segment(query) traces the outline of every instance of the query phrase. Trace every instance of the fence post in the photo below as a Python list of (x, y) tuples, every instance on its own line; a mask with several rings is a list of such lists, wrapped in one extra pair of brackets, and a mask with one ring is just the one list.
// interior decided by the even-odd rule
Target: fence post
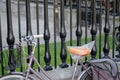
[(59, 13), (58, 4), (58, 0), (54, 0), (54, 65), (56, 69), (57, 67), (57, 50), (56, 39), (56, 35), (59, 34)]
[[(40, 1), (36, 0), (36, 18), (37, 30), (37, 34), (39, 35), (40, 34), (39, 27), (40, 27), (39, 24), (39, 2)], [(38, 57), (38, 61), (40, 65), (40, 58), (41, 60), (40, 55), (40, 39), (38, 37), (37, 41), (38, 47), (37, 45)], [(39, 67), (38, 66), (38, 71), (40, 71)]]
[[(92, 4), (93, 2), (92, 11), (93, 9), (92, 14), (92, 26), (91, 31), (92, 37), (92, 41), (94, 41), (96, 37), (97, 32), (96, 23), (96, 0), (91, 0), (93, 1)], [(96, 43), (93, 47), (92, 52), (91, 50), (91, 55), (92, 59), (95, 59), (97, 51), (96, 47)]]
[(27, 26), (26, 33), (28, 35), (32, 35), (31, 24), (31, 19), (30, 6), (30, 0), (26, 0), (26, 28)]
[[(102, 43), (101, 45), (102, 40), (101, 36), (102, 38), (102, 0), (100, 0), (100, 11), (99, 16), (100, 14), (99, 18), (100, 22), (99, 20), (99, 58), (101, 58), (101, 51), (102, 47), (101, 49)], [(97, 19), (97, 18), (96, 17), (96, 19)]]
[[(21, 37), (21, 22), (20, 9), (20, 0), (17, 1), (18, 5), (17, 3), (18, 15), (18, 28), (19, 40)], [(20, 54), (20, 62), (19, 60), (20, 64), (20, 69), (21, 73), (23, 70), (22, 66), (23, 66), (22, 62), (22, 58), (21, 54), (22, 52), (22, 48), (20, 48), (18, 54)], [(19, 45), (21, 45), (20, 43)], [(21, 40), (20, 41), (21, 43)]]
[(108, 3), (109, 5), (109, 0), (106, 0), (105, 13), (105, 25), (104, 30), (105, 36), (104, 43), (105, 41), (103, 50), (104, 54), (104, 58), (109, 58), (108, 54), (109, 56), (109, 33), (110, 29), (109, 20), (109, 7)]
[[(72, 26), (73, 26), (72, 21), (73, 21), (72, 18), (72, 8), (73, 10), (72, 4), (72, 0), (69, 0), (70, 12), (70, 46), (74, 45), (73, 44), (72, 40), (73, 42), (72, 33), (73, 35)], [(70, 65), (72, 66), (73, 61), (72, 60), (71, 55), (70, 57)]]
[(80, 46), (81, 44), (82, 31), (81, 24), (81, 0), (77, 0), (77, 27), (76, 31), (77, 41), (77, 46)]
[(64, 0), (61, 0), (60, 9), (61, 10), (60, 13), (61, 18), (60, 31), (61, 44), (61, 48), (60, 57), (62, 61), (62, 64), (59, 66), (63, 68), (68, 67), (68, 65), (66, 63), (67, 54), (65, 45), (66, 31), (65, 27), (64, 14)]
[(1, 25), (1, 13), (0, 16), (0, 53), (1, 61), (0, 59), (1, 65), (1, 70), (2, 76), (4, 74), (4, 70), (3, 63), (3, 59), (2, 46), (2, 38)]
[(48, 0), (44, 0), (44, 33), (45, 47), (45, 54), (44, 58), (46, 66), (43, 68), (46, 70), (52, 70), (52, 67), (50, 65), (51, 57), (49, 49), (49, 45), (50, 35), (49, 29), (48, 16)]
[(6, 0), (6, 4), (7, 14), (7, 43), (9, 46), (9, 57), (8, 61), (9, 59), (8, 64), (9, 68), (11, 72), (15, 71), (16, 65), (16, 63), (13, 50), (15, 40), (13, 32), (12, 21), (11, 7), (11, 0)]
[[(26, 35), (32, 35), (31, 24), (31, 19), (30, 6), (30, 0), (26, 0), (26, 29), (27, 27), (26, 31)], [(32, 50), (32, 45), (28, 45), (28, 54), (29, 56)], [(33, 67), (34, 63), (33, 61), (31, 67)], [(27, 59), (27, 62), (29, 62), (29, 59)]]

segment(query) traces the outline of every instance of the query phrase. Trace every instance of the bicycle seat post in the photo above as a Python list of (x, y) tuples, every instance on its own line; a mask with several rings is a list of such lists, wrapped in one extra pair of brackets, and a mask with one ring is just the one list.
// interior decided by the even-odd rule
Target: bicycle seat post
[(75, 71), (76, 73), (78, 63), (79, 61), (79, 56), (76, 60), (76, 62), (74, 68), (73, 75), (72, 76), (72, 80), (74, 80), (75, 76)]

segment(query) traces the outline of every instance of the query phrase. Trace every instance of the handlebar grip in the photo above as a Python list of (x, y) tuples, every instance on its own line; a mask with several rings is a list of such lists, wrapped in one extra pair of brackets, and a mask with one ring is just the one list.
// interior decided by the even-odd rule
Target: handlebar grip
[(43, 35), (33, 35), (34, 38), (43, 38)]

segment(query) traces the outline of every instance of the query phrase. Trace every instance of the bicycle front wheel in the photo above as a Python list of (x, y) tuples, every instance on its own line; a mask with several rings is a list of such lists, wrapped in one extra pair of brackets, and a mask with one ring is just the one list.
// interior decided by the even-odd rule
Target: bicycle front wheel
[[(25, 76), (21, 74), (10, 74), (0, 77), (0, 80), (25, 80)], [(31, 77), (30, 77), (26, 80), (35, 80)]]
[(89, 69), (83, 71), (78, 78), (78, 80), (92, 80), (92, 72), (91, 68), (87, 68)]

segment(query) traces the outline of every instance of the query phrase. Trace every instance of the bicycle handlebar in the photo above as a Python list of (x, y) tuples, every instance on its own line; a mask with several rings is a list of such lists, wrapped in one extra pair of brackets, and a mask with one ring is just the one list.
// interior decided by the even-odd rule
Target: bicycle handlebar
[(23, 36), (22, 35), (21, 40), (25, 41), (30, 42), (34, 41), (34, 38), (42, 38), (44, 36), (42, 35), (29, 35), (27, 36)]
[[(22, 36), (21, 39), (20, 43), (22, 43), (22, 41), (26, 41), (28, 45), (30, 45), (33, 46), (32, 52), (31, 53), (34, 54), (35, 48), (36, 47), (36, 41), (34, 40), (35, 38), (42, 38), (43, 37), (43, 35), (28, 35), (28, 36)], [(33, 45), (34, 45), (34, 46)]]
[(33, 35), (34, 38), (43, 38), (43, 35)]

